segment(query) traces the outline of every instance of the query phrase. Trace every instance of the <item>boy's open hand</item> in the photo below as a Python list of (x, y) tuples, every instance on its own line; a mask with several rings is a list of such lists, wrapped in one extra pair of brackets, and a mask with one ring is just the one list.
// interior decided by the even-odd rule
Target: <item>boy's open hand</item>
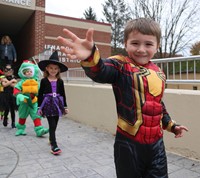
[(175, 138), (178, 138), (183, 136), (183, 132), (184, 130), (187, 131), (189, 130), (184, 126), (176, 126), (174, 129)]
[(89, 28), (86, 34), (86, 38), (85, 39), (81, 39), (75, 35), (75, 34), (70, 31), (66, 29), (63, 29), (64, 34), (70, 39), (67, 39), (60, 36), (57, 38), (60, 43), (62, 44), (61, 51), (65, 53), (69, 59), (75, 59), (84, 60), (91, 56), (92, 49), (94, 45), (93, 38), (93, 34), (94, 30)]

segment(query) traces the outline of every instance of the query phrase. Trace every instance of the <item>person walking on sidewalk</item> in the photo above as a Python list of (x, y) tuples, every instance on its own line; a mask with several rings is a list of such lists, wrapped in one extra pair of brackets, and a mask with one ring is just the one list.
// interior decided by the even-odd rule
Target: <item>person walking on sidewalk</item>
[(8, 123), (8, 115), (10, 111), (11, 119), (11, 127), (14, 128), (15, 128), (15, 112), (17, 109), (16, 100), (14, 96), (13, 97), (13, 92), (14, 88), (17, 83), (17, 78), (13, 75), (14, 71), (11, 65), (10, 64), (6, 64), (3, 71), (5, 76), (1, 79), (1, 84), (3, 88), (3, 90), (0, 94), (0, 110), (3, 111), (4, 111), (3, 122), (4, 127), (7, 127)]
[(65, 29), (63, 31), (67, 38), (59, 36), (58, 41), (62, 44), (61, 51), (65, 53), (69, 59), (77, 59), (82, 60), (81, 64), (86, 73), (93, 81), (103, 83), (108, 83), (112, 84), (113, 90), (115, 97), (118, 117), (118, 121), (114, 147), (114, 155), (117, 178), (168, 178), (166, 154), (163, 139), (163, 129), (167, 130), (175, 134), (176, 138), (183, 136), (183, 131), (189, 130), (184, 126), (178, 125), (175, 121), (171, 119), (162, 100), (165, 86), (165, 75), (157, 65), (150, 61), (160, 46), (161, 30), (159, 24), (151, 19), (143, 18), (138, 18), (127, 22), (124, 32), (124, 41), (125, 49), (129, 56), (116, 55), (106, 59), (102, 59), (99, 51), (93, 39), (94, 29), (88, 29), (85, 39), (81, 39), (69, 30)]
[(67, 106), (64, 84), (63, 80), (61, 78), (60, 73), (64, 72), (68, 70), (68, 67), (63, 64), (59, 61), (58, 52), (56, 51), (50, 56), (49, 60), (44, 60), (39, 62), (38, 65), (41, 70), (44, 71), (44, 78), (41, 80), (38, 98), (38, 108), (39, 106), (38, 113), (40, 115), (47, 118), (49, 126), (49, 139), (51, 147), (51, 153), (55, 155), (57, 155), (61, 153), (61, 149), (58, 147), (56, 139), (56, 131), (59, 119), (59, 117), (68, 113), (69, 112)]
[(18, 136), (23, 136), (27, 134), (26, 131), (26, 121), (28, 117), (29, 116), (30, 116), (34, 124), (34, 130), (36, 134), (37, 137), (41, 137), (46, 134), (47, 134), (49, 129), (44, 127), (42, 124), (42, 119), (37, 113), (38, 106), (37, 99), (39, 88), (39, 83), (38, 79), (39, 79), (38, 73), (39, 71), (39, 67), (33, 62), (29, 60), (24, 60), (20, 67), (18, 71), (18, 76), (20, 77), (20, 81), (15, 85), (13, 93), (16, 98), (16, 102), (18, 106), (19, 117), (18, 122), (16, 125), (17, 130), (16, 131), (15, 135)]

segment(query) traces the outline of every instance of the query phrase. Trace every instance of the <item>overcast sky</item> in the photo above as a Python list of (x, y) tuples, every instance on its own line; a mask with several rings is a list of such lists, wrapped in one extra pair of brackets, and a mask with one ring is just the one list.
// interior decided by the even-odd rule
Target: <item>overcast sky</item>
[(103, 18), (102, 12), (103, 10), (102, 4), (104, 4), (105, 0), (46, 0), (46, 12), (49, 13), (60, 15), (61, 15), (78, 18), (84, 18), (84, 15), (83, 15), (85, 11), (86, 10), (90, 7), (92, 7), (92, 8), (96, 14), (98, 20)]

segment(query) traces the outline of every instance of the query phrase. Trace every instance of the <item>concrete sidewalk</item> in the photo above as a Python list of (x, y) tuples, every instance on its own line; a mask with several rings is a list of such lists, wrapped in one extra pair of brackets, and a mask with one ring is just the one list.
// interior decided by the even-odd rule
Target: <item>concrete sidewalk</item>
[[(67, 118), (62, 118), (59, 122), (57, 133), (57, 142), (62, 151), (61, 155), (55, 156), (50, 153), (50, 147), (48, 143), (48, 134), (41, 138), (36, 137), (33, 128), (32, 120), (28, 117), (27, 122), (27, 135), (15, 137), (15, 129), (11, 129), (10, 123), (7, 127), (3, 127), (1, 120), (0, 125), (0, 178), (75, 178), (116, 178), (113, 154), (113, 150), (114, 136), (109, 133), (101, 131), (96, 129), (73, 121)], [(169, 178), (200, 178), (200, 162), (176, 155), (171, 153), (167, 153), (168, 159)], [(46, 119), (43, 119), (43, 125), (47, 128), (47, 123)]]

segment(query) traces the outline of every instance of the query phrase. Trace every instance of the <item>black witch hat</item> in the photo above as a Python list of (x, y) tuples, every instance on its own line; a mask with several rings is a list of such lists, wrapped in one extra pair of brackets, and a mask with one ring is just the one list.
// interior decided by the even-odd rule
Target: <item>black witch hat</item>
[(39, 68), (43, 71), (45, 71), (46, 66), (50, 64), (54, 64), (59, 66), (60, 70), (60, 72), (64, 72), (68, 70), (68, 67), (61, 62), (59, 61), (58, 52), (57, 50), (53, 52), (49, 59), (50, 60), (43, 60), (38, 63)]

